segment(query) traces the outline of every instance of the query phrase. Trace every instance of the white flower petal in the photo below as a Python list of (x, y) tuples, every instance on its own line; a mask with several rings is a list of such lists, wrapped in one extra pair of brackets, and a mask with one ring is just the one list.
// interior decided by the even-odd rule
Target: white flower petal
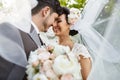
[(48, 80), (47, 77), (43, 74), (39, 74), (39, 73), (35, 75), (32, 80)]

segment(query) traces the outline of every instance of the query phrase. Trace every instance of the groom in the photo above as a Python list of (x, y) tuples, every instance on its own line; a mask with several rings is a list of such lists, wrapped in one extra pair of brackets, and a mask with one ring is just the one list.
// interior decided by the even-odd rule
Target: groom
[[(32, 23), (31, 21), (32, 26), (32, 28), (33, 26), (37, 33), (37, 34), (41, 35), (43, 35), (39, 33), (42, 32), (46, 32), (50, 26), (56, 25), (54, 23), (56, 19), (57, 19), (60, 14), (62, 14), (62, 8), (61, 8), (59, 3), (58, 0), (38, 0), (38, 5), (34, 8), (32, 10)], [(45, 43), (41, 41), (42, 45), (43, 44)]]
[[(42, 45), (42, 42), (38, 35), (39, 34), (39, 31), (47, 31), (47, 30), (51, 25), (55, 25), (53, 24), (57, 17), (58, 17), (58, 15), (60, 14), (59, 12), (61, 12), (61, 8), (58, 0), (38, 0), (38, 5), (36, 7), (32, 9), (32, 26), (31, 26), (31, 29), (29, 34), (21, 30), (16, 28), (17, 28), (12, 25), (8, 23), (3, 23), (3, 24), (0, 24), (0, 37), (6, 38), (11, 41), (7, 41), (10, 42), (10, 45), (12, 45), (12, 47), (14, 47), (14, 49), (9, 46), (9, 43), (8, 43), (8, 45), (6, 45), (4, 46), (4, 43), (2, 43), (2, 40), (0, 40), (1, 42), (0, 42), (0, 45), (3, 45), (2, 47), (0, 46), (2, 49), (1, 50), (6, 50), (6, 51), (0, 51), (0, 80), (23, 80), (25, 74), (25, 70), (26, 70), (25, 67), (21, 66), (16, 63), (13, 62), (17, 62), (17, 61), (14, 61), (14, 57), (16, 59), (16, 56), (11, 54), (12, 54), (14, 51), (19, 52), (17, 53), (18, 55), (20, 54), (20, 55), (22, 55), (22, 52), (24, 53), (25, 52), (26, 53), (26, 57), (28, 59), (30, 51), (33, 51)], [(6, 54), (6, 52), (10, 54), (10, 57), (9, 58), (12, 56), (12, 59), (6, 59), (6, 56), (1, 56), (1, 54)], [(17, 60), (18, 60), (18, 62), (21, 61), (24, 58), (20, 56), (17, 56)], [(12, 42), (17, 43), (13, 45)], [(15, 45), (17, 44), (18, 47), (14, 46)], [(9, 46), (9, 47), (6, 48), (6, 46)], [(21, 49), (22, 48), (22, 51), (18, 49)], [(26, 62), (23, 62), (23, 64), (25, 63), (26, 64)], [(8, 30), (9, 32), (6, 32)], [(11, 49), (9, 49), (9, 47), (11, 48)], [(12, 52), (11, 49), (13, 50)], [(20, 39), (21, 41), (19, 41)]]

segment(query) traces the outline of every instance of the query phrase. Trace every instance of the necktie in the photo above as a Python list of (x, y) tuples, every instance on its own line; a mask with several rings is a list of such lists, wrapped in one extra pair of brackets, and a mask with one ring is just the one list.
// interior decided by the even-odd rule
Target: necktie
[(40, 37), (40, 34), (38, 34), (38, 35), (41, 45), (45, 45), (45, 44)]

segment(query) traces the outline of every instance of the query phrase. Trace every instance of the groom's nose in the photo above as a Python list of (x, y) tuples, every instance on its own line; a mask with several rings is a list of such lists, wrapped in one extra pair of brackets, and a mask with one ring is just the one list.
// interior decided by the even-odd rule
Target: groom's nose
[(57, 26), (57, 22), (56, 20), (53, 24), (53, 27)]

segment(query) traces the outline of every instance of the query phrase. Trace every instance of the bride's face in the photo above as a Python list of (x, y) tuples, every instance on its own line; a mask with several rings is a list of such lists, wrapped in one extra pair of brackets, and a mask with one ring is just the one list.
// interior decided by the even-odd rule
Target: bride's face
[(56, 21), (56, 26), (53, 26), (53, 31), (54, 31), (56, 36), (61, 36), (62, 35), (69, 34), (69, 25), (66, 20), (65, 18), (66, 18), (64, 14), (60, 16), (59, 15), (57, 22)]

